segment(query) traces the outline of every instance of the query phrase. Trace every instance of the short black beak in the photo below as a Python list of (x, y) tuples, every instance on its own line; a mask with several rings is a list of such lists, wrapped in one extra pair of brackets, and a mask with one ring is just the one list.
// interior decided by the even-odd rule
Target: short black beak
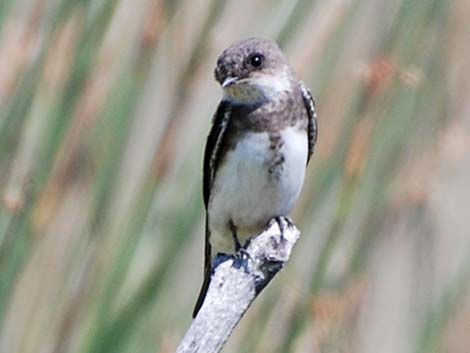
[(222, 88), (226, 88), (235, 85), (238, 81), (238, 79), (233, 77), (229, 77), (225, 79), (222, 84)]

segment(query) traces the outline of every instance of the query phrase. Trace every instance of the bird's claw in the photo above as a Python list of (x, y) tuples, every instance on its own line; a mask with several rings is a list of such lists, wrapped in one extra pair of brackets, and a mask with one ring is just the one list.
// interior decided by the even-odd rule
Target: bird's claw
[(243, 267), (248, 273), (248, 260), (253, 260), (252, 256), (250, 254), (247, 249), (249, 245), (251, 242), (251, 238), (249, 238), (245, 243), (245, 244), (238, 249), (235, 254), (235, 264), (236, 264), (238, 268)]
[(243, 246), (239, 246), (241, 247), (237, 250), (236, 256), (244, 260), (250, 259), (250, 260), (252, 259), (251, 256), (247, 250), (247, 249), (250, 244), (252, 239), (250, 238), (248, 238)]
[(281, 239), (282, 241), (285, 240), (284, 235), (285, 230), (290, 227), (293, 227), (294, 225), (291, 219), (287, 217), (283, 216), (279, 216), (274, 218), (279, 227), (281, 235)]

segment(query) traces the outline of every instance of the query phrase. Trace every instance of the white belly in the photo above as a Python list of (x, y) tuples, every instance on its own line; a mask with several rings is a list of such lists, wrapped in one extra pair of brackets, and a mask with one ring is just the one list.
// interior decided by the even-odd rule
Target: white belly
[(283, 144), (279, 151), (284, 156), (284, 162), (269, 172), (273, 151), (269, 148), (270, 142), (268, 133), (248, 133), (226, 157), (216, 174), (216, 178), (211, 193), (211, 198), (209, 204), (209, 226), (211, 230), (211, 243), (214, 248), (215, 252), (233, 252), (233, 243), (231, 233), (227, 225), (231, 220), (237, 228), (239, 238), (242, 242), (249, 236), (256, 235), (274, 216), (287, 216), (294, 206), (299, 196), (304, 179), (308, 150), (307, 132), (299, 130), (295, 127), (288, 127), (282, 134)]

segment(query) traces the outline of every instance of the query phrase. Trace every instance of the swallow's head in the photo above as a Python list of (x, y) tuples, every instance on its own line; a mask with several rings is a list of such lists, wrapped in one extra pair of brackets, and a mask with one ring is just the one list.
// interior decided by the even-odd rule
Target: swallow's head
[(233, 102), (244, 103), (254, 103), (268, 99), (283, 91), (289, 91), (292, 85), (293, 77), (292, 71), (284, 55), (276, 43), (265, 39), (255, 38), (249, 38), (233, 44), (222, 52), (217, 61), (217, 65), (215, 71), (215, 78), (221, 85), (224, 91), (225, 98)]

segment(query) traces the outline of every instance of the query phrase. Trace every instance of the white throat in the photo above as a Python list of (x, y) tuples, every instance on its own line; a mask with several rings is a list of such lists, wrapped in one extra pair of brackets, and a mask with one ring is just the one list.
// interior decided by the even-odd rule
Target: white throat
[(286, 72), (285, 72), (274, 75), (260, 74), (243, 80), (231, 86), (224, 88), (224, 99), (234, 103), (245, 104), (253, 104), (272, 99), (284, 92), (292, 90), (292, 82)]

